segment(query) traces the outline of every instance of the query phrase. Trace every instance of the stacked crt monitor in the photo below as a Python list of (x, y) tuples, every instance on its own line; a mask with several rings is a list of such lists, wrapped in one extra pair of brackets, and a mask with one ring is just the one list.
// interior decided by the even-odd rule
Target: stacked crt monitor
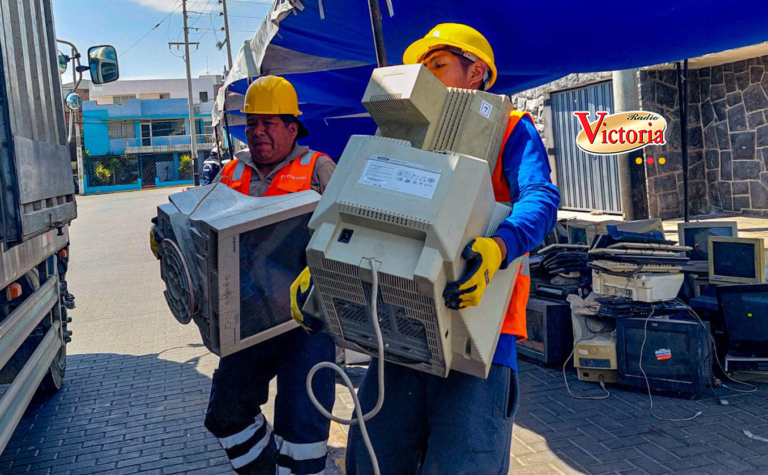
[(746, 283), (762, 283), (766, 282), (765, 270), (766, 264), (764, 243), (762, 238), (740, 238), (710, 237), (708, 243), (709, 265), (709, 277), (711, 282)]

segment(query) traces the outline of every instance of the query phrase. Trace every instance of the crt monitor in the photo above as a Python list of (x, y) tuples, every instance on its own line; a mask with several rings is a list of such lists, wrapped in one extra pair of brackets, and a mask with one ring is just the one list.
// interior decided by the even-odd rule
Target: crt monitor
[(749, 283), (761, 283), (766, 281), (765, 270), (766, 265), (764, 243), (762, 238), (739, 238), (711, 237), (708, 242), (709, 262), (709, 277), (711, 282)]
[(712, 356), (710, 331), (708, 321), (703, 325), (696, 320), (625, 318), (616, 320), (618, 375), (620, 384), (631, 387), (661, 391), (695, 396), (704, 393), (712, 380)]
[(685, 253), (689, 260), (694, 262), (699, 261), (705, 262), (709, 260), (708, 241), (709, 237), (738, 237), (737, 222), (733, 221), (706, 221), (700, 222), (678, 223), (678, 237), (680, 246), (687, 246), (693, 249)]
[(297, 324), (291, 319), (289, 287), (307, 264), (304, 251), (310, 239), (308, 221), (319, 199), (317, 192), (309, 191), (281, 196), (256, 198), (239, 193), (222, 184), (191, 189), (169, 196), (170, 202), (158, 207), (158, 223), (166, 238), (161, 244), (161, 275), (166, 285), (165, 298), (174, 316), (182, 323), (196, 322), (207, 349), (220, 356), (226, 356), (295, 328)]
[(717, 291), (718, 301), (725, 323), (731, 348), (737, 351), (745, 353), (751, 356), (768, 357), (768, 284), (743, 284), (737, 285), (718, 286)]
[(380, 128), (377, 136), (352, 136), (308, 226), (314, 231), (307, 250), (308, 264), (313, 276), (325, 329), (339, 346), (376, 355), (378, 350), (371, 316), (373, 272), (378, 276), (377, 318), (381, 325), (386, 360), (445, 378), (453, 370), (483, 378), (487, 377), (521, 259), (495, 274), (479, 305), (459, 312), (446, 307), (442, 295), (447, 283), (458, 280), (467, 266), (460, 253), (473, 237), (491, 235), (512, 210), (494, 200), (490, 171), (498, 153), (511, 108), (507, 98), (480, 91), (447, 88), (421, 64), (376, 69), (372, 76), (362, 102)]

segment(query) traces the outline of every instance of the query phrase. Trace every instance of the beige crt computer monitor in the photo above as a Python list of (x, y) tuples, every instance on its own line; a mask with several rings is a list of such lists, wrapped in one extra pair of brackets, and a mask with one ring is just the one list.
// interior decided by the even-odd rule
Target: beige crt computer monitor
[[(382, 330), (386, 360), (445, 378), (453, 370), (483, 378), (487, 377), (521, 259), (495, 275), (478, 306), (456, 311), (445, 307), (443, 293), (447, 283), (457, 280), (467, 267), (460, 253), (473, 237), (493, 235), (499, 223), (509, 216), (511, 209), (494, 201), (489, 162), (499, 156), (500, 140), (508, 118), (508, 99), (484, 92), (447, 89), (421, 64), (375, 70), (363, 101), (380, 128), (377, 136), (352, 136), (308, 226), (314, 231), (306, 251), (325, 330), (339, 346), (376, 355), (378, 347), (372, 321), (373, 271), (378, 275), (377, 318)], [(473, 144), (482, 144), (472, 156)], [(375, 258), (374, 269), (368, 258)]]
[(766, 283), (766, 263), (764, 242), (762, 238), (742, 238), (720, 237), (709, 237), (708, 242), (709, 264), (709, 278), (711, 282), (746, 283)]

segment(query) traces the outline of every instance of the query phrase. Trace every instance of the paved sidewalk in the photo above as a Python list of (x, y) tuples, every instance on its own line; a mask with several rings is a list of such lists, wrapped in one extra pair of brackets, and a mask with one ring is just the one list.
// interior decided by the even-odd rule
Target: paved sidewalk
[[(96, 473), (203, 474), (232, 473), (225, 455), (214, 438), (203, 428), (203, 419), (216, 358), (202, 346), (195, 325), (181, 326), (172, 318), (163, 298), (158, 266), (147, 245), (149, 219), (171, 191), (166, 189), (79, 198), (79, 219), (73, 224), (69, 284), (77, 299), (77, 309), (71, 312), (73, 339), (68, 348), (68, 367), (64, 388), (48, 402), (31, 406), (0, 460), (0, 473)], [(758, 394), (729, 398), (731, 406), (719, 406), (715, 400), (687, 401), (654, 398), (659, 413), (668, 417), (685, 417), (698, 410), (703, 414), (692, 422), (672, 423), (657, 421), (649, 415), (647, 395), (611, 389), (612, 397), (604, 401), (575, 401), (566, 393), (559, 368), (544, 368), (522, 361), (520, 378), (522, 391), (514, 435), (512, 473), (768, 473), (768, 443), (749, 439), (742, 430), (768, 438), (768, 391), (764, 385)], [(333, 424), (327, 474), (339, 474), (343, 461), (346, 429)], [(337, 385), (336, 413), (351, 415), (351, 398), (341, 385)], [(577, 382), (571, 373), (573, 392), (594, 395), (601, 392), (593, 386)], [(357, 382), (364, 368), (351, 369)], [(264, 412), (271, 417), (271, 405)]]

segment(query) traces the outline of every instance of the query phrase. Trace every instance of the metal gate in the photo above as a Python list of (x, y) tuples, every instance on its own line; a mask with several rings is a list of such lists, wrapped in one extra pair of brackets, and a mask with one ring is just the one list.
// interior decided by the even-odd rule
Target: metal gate
[(576, 144), (576, 138), (581, 129), (579, 119), (572, 113), (582, 111), (590, 111), (589, 121), (597, 120), (596, 111), (613, 112), (612, 82), (608, 81), (566, 91), (551, 94), (551, 101), (558, 186), (562, 197), (561, 208), (574, 210), (587, 211), (599, 210), (608, 213), (621, 213), (618, 163), (616, 155), (601, 156), (584, 153)]

